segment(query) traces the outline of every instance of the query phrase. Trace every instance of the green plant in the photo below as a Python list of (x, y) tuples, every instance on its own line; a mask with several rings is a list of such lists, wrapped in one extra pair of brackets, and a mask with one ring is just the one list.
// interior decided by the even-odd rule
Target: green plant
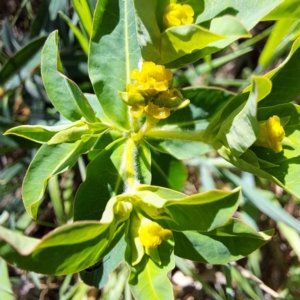
[(39, 240), (18, 234), (4, 227), (0, 227), (0, 256), (24, 269), (46, 274), (70, 274), (78, 272), (85, 283), (99, 287), (106, 283), (107, 275), (125, 260), (130, 271), (129, 284), (136, 299), (172, 299), (172, 288), (166, 275), (175, 267), (174, 255), (204, 263), (223, 264), (246, 256), (267, 242), (273, 234), (272, 230), (257, 232), (240, 220), (232, 217), (238, 207), (241, 193), (239, 188), (229, 191), (213, 190), (191, 196), (180, 193), (182, 180), (168, 179), (166, 186), (151, 185), (153, 166), (159, 169), (164, 163), (166, 155), (171, 162), (167, 165), (169, 169), (181, 170), (179, 160), (214, 151), (240, 169), (274, 182), (298, 198), (300, 188), (293, 178), (299, 170), (298, 147), (299, 107), (292, 103), (300, 94), (297, 72), (300, 39), (296, 40), (287, 59), (278, 67), (265, 75), (253, 77), (250, 85), (237, 95), (215, 88), (192, 87), (180, 90), (172, 86), (172, 73), (169, 69), (185, 66), (224, 48), (238, 39), (250, 37), (249, 30), (283, 1), (250, 1), (247, 8), (244, 3), (231, 1), (213, 6), (211, 1), (189, 1), (187, 7), (184, 1), (167, 1), (99, 0), (94, 13), (93, 28), (83, 26), (90, 37), (89, 52), (89, 75), (96, 95), (84, 94), (76, 84), (65, 76), (58, 49), (58, 31), (49, 35), (42, 52), (41, 72), (46, 91), (53, 105), (69, 122), (58, 126), (25, 125), (9, 129), (5, 134), (13, 134), (42, 144), (28, 168), (23, 184), (23, 200), (27, 213), (35, 219), (49, 179), (72, 167), (82, 154), (88, 153), (90, 159), (85, 180), (80, 186), (75, 198), (73, 223), (61, 226)]

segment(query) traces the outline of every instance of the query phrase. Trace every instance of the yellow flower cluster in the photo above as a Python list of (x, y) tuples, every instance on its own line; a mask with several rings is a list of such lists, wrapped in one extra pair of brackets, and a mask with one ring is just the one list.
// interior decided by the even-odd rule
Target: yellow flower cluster
[(135, 69), (131, 71), (130, 78), (135, 81), (126, 85), (126, 92), (118, 92), (121, 98), (127, 105), (131, 106), (131, 114), (137, 119), (143, 112), (157, 120), (164, 119), (170, 115), (170, 111), (173, 110), (182, 108), (189, 104), (189, 100), (183, 98), (182, 94), (176, 89), (170, 87), (173, 76), (172, 72), (163, 65), (157, 65), (152, 62), (144, 62), (142, 66), (141, 70)]
[(148, 219), (144, 218), (143, 217), (141, 226), (139, 232), (139, 237), (142, 244), (145, 248), (155, 248), (162, 243), (163, 240), (167, 240), (172, 237), (172, 233), (170, 230), (162, 228), (160, 225), (155, 222), (153, 222)]
[(152, 62), (144, 62), (141, 71), (137, 69), (132, 70), (130, 74), (131, 79), (136, 81), (134, 84), (127, 84), (127, 92), (132, 93), (140, 93), (147, 96), (154, 96), (160, 92), (163, 92), (168, 90), (170, 82), (173, 78), (172, 72), (168, 69), (161, 65), (157, 65)]
[(189, 24), (193, 24), (194, 18), (193, 20), (194, 12), (193, 8), (189, 5), (185, 4), (181, 5), (182, 4), (171, 3), (166, 7), (165, 12), (163, 18), (163, 22), (166, 28), (183, 25)]
[(282, 151), (282, 141), (285, 135), (285, 132), (283, 127), (280, 122), (280, 118), (276, 115), (275, 115), (271, 117), (265, 122), (260, 124), (260, 133), (254, 145), (261, 146), (274, 150), (274, 152), (278, 153)]

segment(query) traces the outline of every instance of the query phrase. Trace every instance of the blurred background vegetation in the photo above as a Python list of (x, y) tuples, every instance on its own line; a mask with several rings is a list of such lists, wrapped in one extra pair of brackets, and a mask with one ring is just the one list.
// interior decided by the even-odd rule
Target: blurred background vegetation
[[(85, 168), (88, 162), (88, 157), (82, 157), (73, 169), (49, 181), (48, 191), (41, 206), (38, 220), (34, 221), (27, 214), (23, 206), (21, 194), (22, 180), (33, 156), (40, 145), (12, 136), (2, 136), (3, 132), (12, 127), (24, 124), (34, 124), (51, 125), (63, 122), (62, 116), (52, 107), (45, 92), (40, 73), (40, 60), (42, 47), (49, 33), (56, 29), (59, 30), (61, 58), (66, 75), (77, 83), (84, 92), (93, 93), (87, 70), (87, 58), (89, 34), (92, 24), (91, 18), (97, 0), (79, 1), (59, 0), (0, 0), (0, 183), (0, 224), (27, 235), (40, 238), (55, 227), (71, 221), (73, 201), (77, 188), (85, 177)], [(246, 258), (234, 263), (222, 266), (206, 265), (180, 259), (176, 261), (177, 267), (170, 275), (174, 288), (175, 299), (284, 299), (295, 300), (300, 299), (300, 207), (299, 202), (280, 188), (269, 182), (238, 170), (218, 157), (213, 151), (208, 155), (178, 162), (165, 154), (162, 170), (153, 170), (153, 184), (172, 186), (190, 195), (214, 188), (230, 190), (236, 186), (243, 186), (243, 200), (236, 215), (257, 230), (276, 229), (276, 233), (272, 241)], [(253, 37), (233, 44), (222, 51), (183, 69), (175, 71), (174, 85), (183, 88), (189, 86), (215, 86), (234, 92), (238, 92), (250, 83), (250, 77), (254, 74), (262, 74), (280, 64), (286, 56), (292, 43), (300, 34), (299, 20), (286, 20), (274, 22), (261, 22), (252, 31)], [(77, 274), (65, 276), (46, 276), (30, 272), (26, 272), (7, 264), (0, 257), (0, 299), (132, 299), (126, 283), (127, 270), (121, 266), (110, 276), (108, 284), (101, 290), (84, 285)]]

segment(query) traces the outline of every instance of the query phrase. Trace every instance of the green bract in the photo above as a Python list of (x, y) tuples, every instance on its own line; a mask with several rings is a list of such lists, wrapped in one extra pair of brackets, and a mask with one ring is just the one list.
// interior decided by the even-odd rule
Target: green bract
[[(46, 274), (67, 274), (78, 272), (85, 283), (101, 288), (106, 282), (109, 273), (125, 260), (130, 271), (129, 284), (136, 299), (173, 299), (172, 287), (166, 275), (175, 267), (174, 255), (204, 263), (221, 264), (242, 258), (262, 246), (271, 238), (273, 231), (258, 232), (233, 216), (238, 207), (241, 196), (240, 187), (231, 191), (213, 190), (188, 196), (180, 192), (186, 177), (186, 170), (180, 160), (201, 155), (213, 150), (240, 169), (270, 180), (300, 199), (300, 187), (294, 176), (300, 172), (300, 107), (292, 102), (300, 96), (300, 39), (296, 40), (288, 57), (279, 67), (262, 76), (253, 77), (251, 85), (238, 94), (216, 88), (194, 87), (179, 89), (173, 86), (173, 76), (168, 67), (175, 68), (186, 65), (224, 48), (237, 39), (250, 37), (249, 31), (262, 19), (277, 16), (275, 9), (283, 0), (237, 1), (201, 1), (187, 1), (193, 11), (193, 22), (165, 28), (163, 21), (165, 9), (170, 3), (186, 4), (186, 1), (152, 0), (98, 0), (92, 22), (88, 8), (74, 0), (75, 8), (81, 19), (87, 18), (84, 28), (86, 36), (90, 37), (88, 50), (87, 39), (73, 28), (88, 56), (89, 75), (95, 94), (84, 94), (76, 84), (65, 76), (59, 54), (57, 30), (50, 34), (42, 51), (41, 72), (48, 97), (57, 111), (67, 119), (66, 123), (57, 126), (25, 125), (13, 128), (5, 132), (42, 144), (30, 164), (23, 183), (23, 199), (26, 210), (32, 218), (37, 219), (39, 205), (43, 199), (49, 178), (73, 167), (80, 156), (87, 153), (90, 160), (85, 179), (78, 189), (74, 204), (73, 223), (59, 227), (40, 239), (30, 238), (0, 226), (0, 256), (23, 269)], [(277, 152), (256, 141), (262, 134), (262, 124), (275, 115), (282, 126), (280, 145)], [(102, 269), (85, 272), (103, 259)], [(0, 77), (9, 76), (11, 66), (7, 65)], [(279, 125), (273, 131), (274, 136)]]

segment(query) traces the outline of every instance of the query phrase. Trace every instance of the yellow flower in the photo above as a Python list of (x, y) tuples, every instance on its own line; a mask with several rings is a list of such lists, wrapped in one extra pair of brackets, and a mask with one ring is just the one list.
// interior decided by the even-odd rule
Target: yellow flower
[(138, 93), (149, 96), (153, 96), (160, 92), (167, 91), (169, 87), (170, 81), (172, 80), (173, 76), (172, 72), (168, 69), (161, 65), (157, 65), (152, 62), (144, 62), (141, 71), (137, 69), (132, 70), (130, 74), (131, 79), (135, 80), (135, 84), (127, 84), (127, 93)]
[(170, 109), (166, 107), (160, 107), (150, 102), (145, 108), (145, 112), (149, 115), (150, 115), (157, 119), (166, 119), (170, 114)]
[(171, 238), (172, 234), (170, 230), (162, 228), (160, 225), (155, 222), (153, 222), (149, 219), (143, 218), (141, 221), (141, 226), (139, 232), (139, 237), (141, 242), (144, 247), (149, 248), (155, 248), (163, 242), (161, 241)]
[(189, 24), (193, 24), (194, 18), (193, 20), (194, 12), (193, 8), (189, 5), (185, 4), (181, 5), (182, 4), (171, 3), (166, 7), (165, 12), (163, 18), (163, 22), (166, 28), (183, 25)]
[(275, 115), (271, 117), (265, 122), (260, 124), (260, 133), (254, 145), (261, 146), (274, 150), (274, 152), (278, 153), (282, 151), (282, 141), (285, 135), (285, 132), (283, 127), (280, 122), (280, 118), (276, 115)]

